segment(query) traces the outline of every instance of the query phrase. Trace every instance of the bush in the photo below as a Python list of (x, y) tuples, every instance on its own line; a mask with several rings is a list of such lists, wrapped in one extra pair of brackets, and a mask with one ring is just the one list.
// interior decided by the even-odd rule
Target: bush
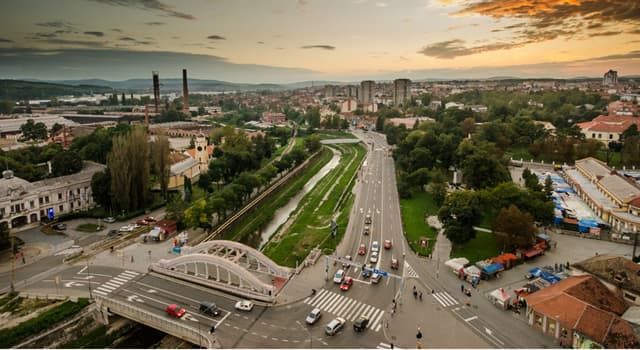
[(0, 330), (0, 348), (9, 348), (14, 346), (25, 340), (29, 337), (40, 333), (55, 324), (78, 313), (90, 303), (87, 299), (79, 299), (77, 303), (67, 301), (58, 306), (47, 311), (35, 318), (26, 321), (15, 327)]

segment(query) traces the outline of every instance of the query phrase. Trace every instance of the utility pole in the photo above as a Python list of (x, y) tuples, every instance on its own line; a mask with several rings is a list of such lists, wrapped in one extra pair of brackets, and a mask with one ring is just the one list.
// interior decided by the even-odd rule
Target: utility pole
[(89, 301), (92, 301), (93, 299), (91, 285), (91, 281), (92, 275), (91, 277), (89, 266), (90, 264), (89, 259), (91, 258), (87, 257), (86, 262), (87, 272), (88, 276), (87, 283), (88, 281), (89, 297)]
[(14, 248), (15, 242), (15, 237), (11, 236), (10, 235), (11, 241), (11, 273), (10, 292), (11, 294), (15, 293), (14, 281), (15, 277), (15, 246)]

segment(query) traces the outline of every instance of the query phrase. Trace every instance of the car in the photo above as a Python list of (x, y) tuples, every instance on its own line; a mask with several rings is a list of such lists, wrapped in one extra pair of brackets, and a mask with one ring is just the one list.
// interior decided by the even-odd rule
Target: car
[(158, 221), (155, 217), (151, 216), (148, 216), (144, 218), (145, 221), (150, 222), (154, 222)]
[(143, 219), (138, 219), (140, 220), (137, 220), (135, 224), (138, 225), (144, 226), (149, 224), (149, 222)]
[(321, 318), (322, 314), (320, 309), (318, 308), (314, 308), (307, 316), (305, 319), (305, 321), (307, 324), (312, 325), (314, 324)]
[(62, 223), (58, 223), (51, 226), (56, 230), (66, 230), (66, 225)]
[(127, 226), (133, 227), (132, 228), (133, 230), (137, 229), (141, 226), (135, 223), (132, 223)]
[(179, 318), (183, 316), (184, 315), (186, 311), (182, 308), (175, 304), (171, 304), (167, 306), (165, 310), (168, 315)]
[(371, 214), (367, 214), (365, 218), (365, 224), (371, 224), (372, 220), (371, 218)]
[(399, 263), (397, 259), (396, 258), (392, 258), (391, 261), (391, 268), (394, 269), (398, 269), (399, 265)]
[(341, 317), (337, 317), (328, 323), (325, 327), (325, 333), (328, 335), (332, 336), (336, 334), (343, 327), (346, 322), (346, 320), (345, 319)]
[(345, 271), (341, 269), (339, 270), (338, 270), (334, 276), (334, 280), (333, 278), (334, 283), (342, 283), (343, 280), (345, 275)]
[(113, 229), (109, 231), (107, 235), (109, 237), (114, 237), (120, 235), (120, 232), (117, 230)]
[(243, 311), (250, 311), (252, 310), (254, 306), (253, 302), (252, 302), (248, 300), (240, 300), (242, 301), (238, 301), (235, 305), (235, 309)]
[(340, 289), (344, 291), (348, 291), (352, 285), (353, 283), (353, 279), (350, 277), (346, 277), (342, 282), (340, 286)]
[(369, 225), (365, 225), (363, 231), (363, 235), (369, 235), (370, 233), (370, 227)]
[[(349, 263), (345, 262), (342, 265), (344, 269), (348, 269), (351, 265)], [(346, 255), (344, 258), (345, 260), (352, 261), (352, 256), (350, 255)]]
[(372, 252), (370, 258), (370, 262), (372, 263), (376, 263), (378, 260), (378, 253), (376, 252)]
[(134, 227), (133, 227), (129, 225), (124, 225), (126, 226), (122, 226), (119, 230), (121, 232), (130, 232), (134, 230)]
[(391, 240), (385, 240), (383, 245), (384, 249), (390, 249), (392, 248), (392, 244)]
[(106, 223), (115, 223), (116, 219), (115, 221), (115, 218), (111, 217), (107, 217), (102, 220)]
[(202, 301), (201, 300), (199, 308), (199, 311), (205, 314), (213, 315), (214, 316), (218, 316), (220, 312), (219, 308), (217, 306), (214, 302)]
[(372, 244), (371, 249), (372, 252), (378, 252), (379, 250), (379, 243), (378, 241), (374, 241)]
[(373, 268), (372, 267), (370, 264), (367, 264), (362, 270), (362, 277), (364, 278), (368, 278), (371, 276)]
[(358, 255), (365, 255), (367, 251), (365, 244), (360, 244), (358, 251)]
[(382, 276), (381, 275), (377, 273), (373, 273), (371, 277), (371, 283), (375, 284), (379, 283), (380, 280)]
[(364, 331), (367, 327), (369, 323), (369, 317), (365, 315), (360, 315), (356, 320), (353, 325), (353, 328), (355, 332), (360, 332)]

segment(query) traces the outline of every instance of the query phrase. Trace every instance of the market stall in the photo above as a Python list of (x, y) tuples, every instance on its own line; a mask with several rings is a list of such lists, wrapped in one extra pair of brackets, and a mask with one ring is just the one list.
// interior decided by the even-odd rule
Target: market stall
[(507, 310), (509, 307), (511, 296), (502, 288), (498, 288), (490, 293), (489, 296), (490, 301), (495, 305), (505, 310)]

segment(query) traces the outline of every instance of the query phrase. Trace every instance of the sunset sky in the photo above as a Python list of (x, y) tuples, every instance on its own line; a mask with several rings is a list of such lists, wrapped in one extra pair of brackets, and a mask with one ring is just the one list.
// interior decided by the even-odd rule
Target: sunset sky
[(495, 0), (473, 1), (438, 0), (59, 0), (1, 0), (0, 5), (0, 78), (70, 79), (93, 78), (116, 80), (148, 77), (151, 70), (160, 70), (161, 77), (178, 77), (182, 67), (189, 69), (191, 77), (239, 82), (290, 82), (308, 80), (356, 81), (361, 79), (426, 78), (483, 78), (495, 76), (544, 77), (564, 78), (582, 76), (598, 77), (611, 68), (623, 75), (640, 75), (640, 2), (633, 0)]

